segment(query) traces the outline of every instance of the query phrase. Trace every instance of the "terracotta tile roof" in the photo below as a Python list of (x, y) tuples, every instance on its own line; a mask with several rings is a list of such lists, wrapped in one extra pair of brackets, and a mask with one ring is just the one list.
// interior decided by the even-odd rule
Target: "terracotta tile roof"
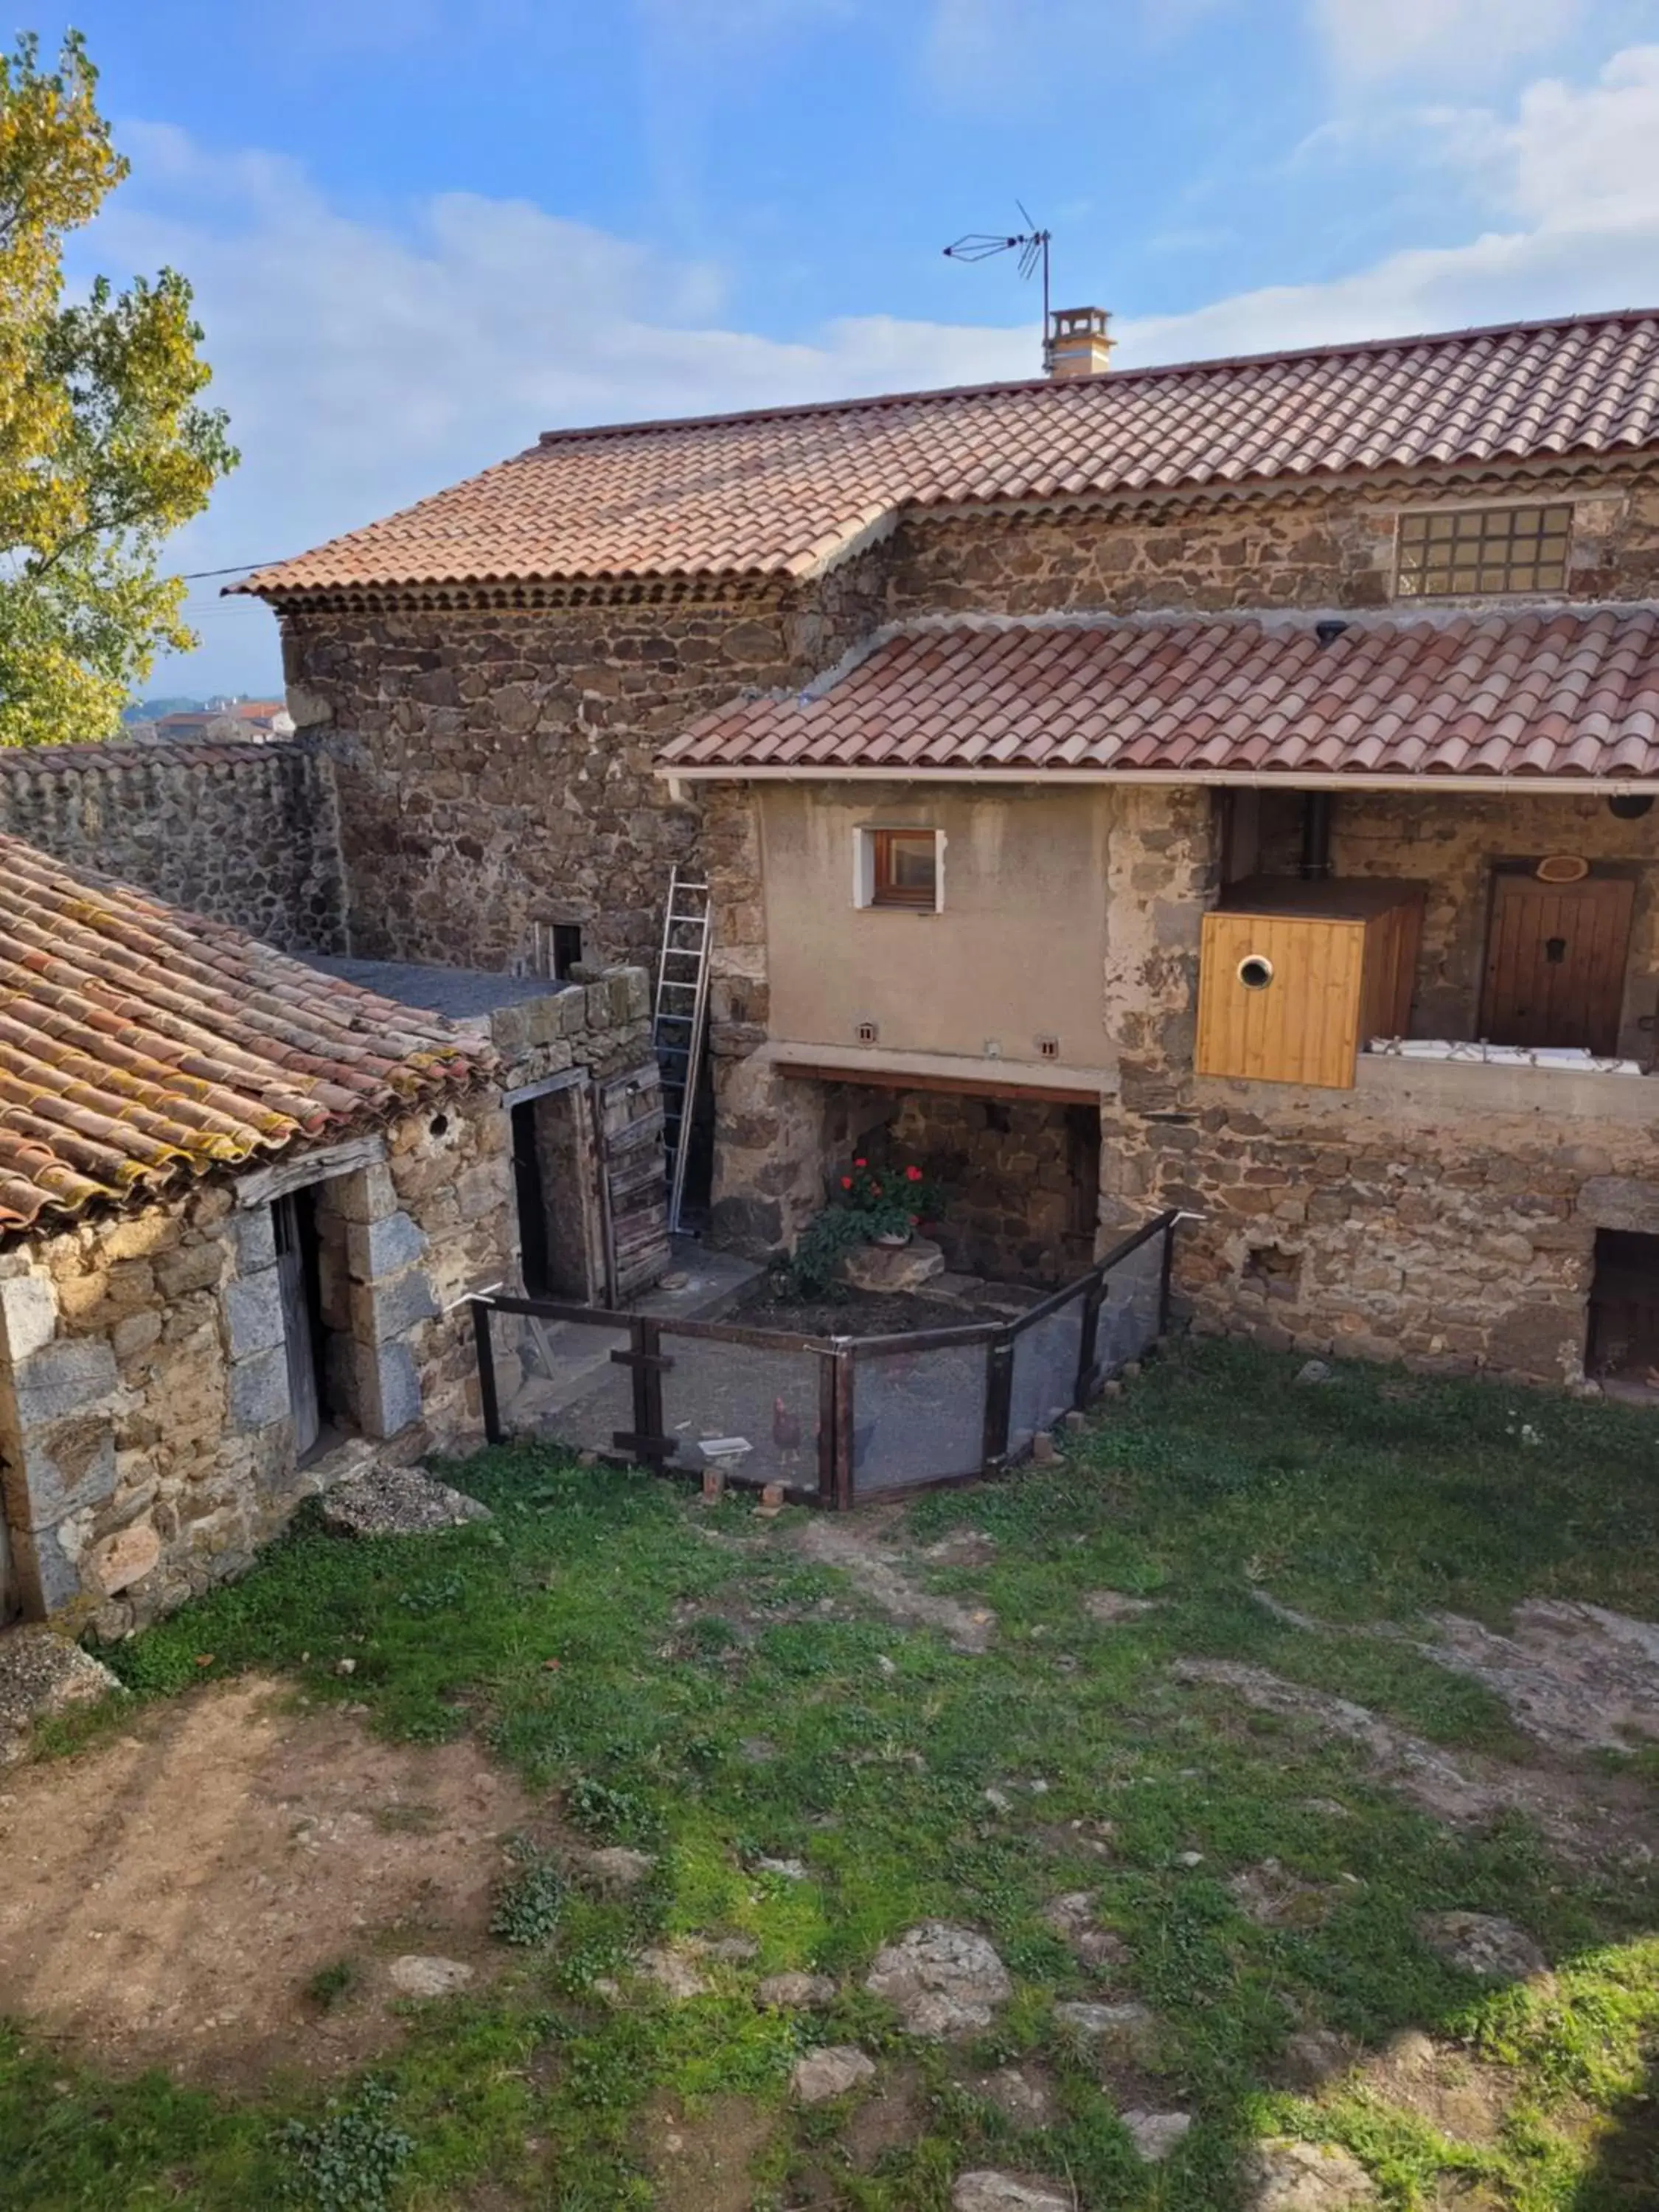
[(922, 772), (1227, 774), (1594, 777), (1659, 781), (1659, 611), (1627, 607), (1592, 611), (1555, 610), (1407, 621), (1352, 620), (1324, 643), (1312, 618), (1267, 623), (1256, 618), (992, 621), (921, 626), (885, 636), (819, 692), (742, 701), (700, 720), (659, 756), (659, 768), (682, 772), (903, 775)]
[(879, 398), (696, 420), (547, 434), (536, 447), (417, 505), (229, 587), (280, 600), (307, 593), (630, 574), (807, 574), (845, 551), (865, 531), (907, 506), (1038, 499), (1405, 466), (1620, 451), (1659, 443), (1659, 310), (1053, 380)]
[(18, 839), (0, 834), (0, 1231), (102, 1203), (140, 1203), (173, 1180), (367, 1126), (473, 1080), (489, 1056), (441, 1021), (320, 975), (234, 929), (161, 904), (125, 887), (66, 869)]

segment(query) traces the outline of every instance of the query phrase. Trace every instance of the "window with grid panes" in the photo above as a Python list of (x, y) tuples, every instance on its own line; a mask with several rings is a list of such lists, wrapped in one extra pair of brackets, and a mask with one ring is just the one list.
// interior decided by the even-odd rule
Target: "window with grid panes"
[(1401, 514), (1398, 525), (1397, 598), (1446, 597), (1554, 590), (1565, 586), (1572, 509), (1564, 504)]

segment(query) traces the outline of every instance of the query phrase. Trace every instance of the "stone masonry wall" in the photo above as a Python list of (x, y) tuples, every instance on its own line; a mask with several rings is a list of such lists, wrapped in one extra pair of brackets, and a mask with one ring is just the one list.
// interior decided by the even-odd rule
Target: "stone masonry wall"
[(1258, 1085), (1226, 1087), (1238, 1097), (1160, 1123), (1107, 1111), (1103, 1143), (1139, 1187), (1126, 1220), (1170, 1205), (1196, 1213), (1177, 1235), (1176, 1285), (1201, 1331), (1249, 1334), (1272, 1348), (1404, 1361), (1429, 1371), (1482, 1369), (1521, 1380), (1560, 1383), (1581, 1380), (1595, 1231), (1604, 1227), (1659, 1231), (1659, 1139), (1647, 1127), (1550, 1114), (1449, 1109), (1440, 1120), (1387, 1113), (1351, 1094), (1288, 1092)]
[(948, 1194), (944, 1218), (928, 1230), (954, 1269), (1001, 1279), (1056, 1285), (1082, 1273), (1094, 1261), (1099, 1175), (1099, 1115), (1086, 1106), (915, 1091), (898, 1095), (885, 1128), (869, 1139), (872, 1162), (916, 1162)]
[(671, 868), (695, 857), (697, 808), (673, 800), (651, 765), (659, 747), (690, 720), (745, 690), (805, 681), (878, 619), (876, 555), (853, 561), (811, 592), (766, 588), (722, 601), (590, 605), (536, 611), (412, 611), (365, 615), (294, 611), (283, 621), (290, 710), (304, 732), (325, 741), (337, 768), (356, 952), (502, 969), (529, 952), (536, 923), (578, 923), (590, 959), (641, 959), (653, 956)]
[(161, 747), (111, 742), (103, 745), (0, 750), (0, 828), (72, 866), (94, 868), (198, 913), (232, 924), (281, 949), (338, 952), (346, 950), (345, 898), (331, 773), (327, 761), (294, 744)]

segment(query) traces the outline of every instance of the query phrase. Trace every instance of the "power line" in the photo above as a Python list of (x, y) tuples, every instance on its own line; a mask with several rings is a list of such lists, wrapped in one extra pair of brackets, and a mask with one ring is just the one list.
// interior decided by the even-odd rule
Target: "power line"
[(198, 572), (179, 572), (176, 580), (189, 581), (206, 580), (226, 575), (244, 574), (254, 569), (282, 564), (275, 559), (236, 564), (228, 567)]

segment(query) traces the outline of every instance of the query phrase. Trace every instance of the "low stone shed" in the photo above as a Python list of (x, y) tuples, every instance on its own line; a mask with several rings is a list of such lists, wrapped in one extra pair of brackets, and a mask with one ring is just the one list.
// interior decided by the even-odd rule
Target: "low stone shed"
[[(513, 1097), (590, 1098), (600, 1133), (652, 1085), (641, 978), (624, 972), (561, 994), (532, 983), (479, 1013), (453, 1021), (0, 837), (0, 1626), (21, 1616), (111, 1638), (240, 1569), (301, 1499), (374, 1461), (476, 1440), (478, 1413), (468, 1291), (520, 1281), (527, 1229), (513, 1162)], [(568, 1176), (556, 1188), (580, 1266), (601, 1280), (609, 1249), (592, 1229), (594, 1153), (575, 1118)]]

